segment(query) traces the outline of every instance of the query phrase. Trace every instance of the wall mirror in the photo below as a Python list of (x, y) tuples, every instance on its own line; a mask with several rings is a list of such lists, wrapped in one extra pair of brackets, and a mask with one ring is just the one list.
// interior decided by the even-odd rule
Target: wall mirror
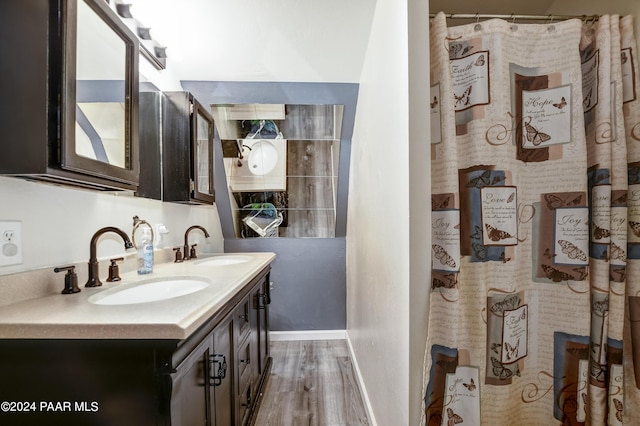
[(125, 87), (124, 83), (126, 74), (126, 44), (89, 5), (80, 0), (77, 12), (76, 89), (76, 151), (78, 155), (123, 168), (126, 166), (126, 141), (125, 136), (126, 122)]
[(212, 133), (213, 130), (210, 125), (210, 119), (205, 116), (203, 112), (197, 110), (195, 129), (195, 154), (194, 161), (198, 161), (195, 167), (195, 171), (197, 191), (204, 194), (213, 194), (213, 180), (212, 163), (211, 159), (213, 154), (210, 150), (210, 142), (213, 138)]
[(215, 123), (215, 173), (216, 204), (225, 240), (225, 250), (236, 251), (254, 250), (258, 247), (268, 250), (274, 250), (291, 239), (315, 241), (343, 239), (346, 234), (349, 191), (350, 153), (358, 94), (358, 84), (347, 83), (191, 81), (183, 79), (181, 87), (191, 93), (203, 104), (210, 107)]
[(336, 104), (213, 104), (211, 107), (222, 148), (224, 168), (234, 230), (236, 238), (278, 237), (301, 238), (333, 238), (336, 234), (336, 220), (341, 139), (344, 106)]
[[(198, 101), (193, 95), (184, 93), (178, 99), (188, 95), (189, 107), (191, 112), (189, 120), (190, 136), (190, 148), (191, 156), (188, 167), (190, 180), (184, 183), (190, 186), (189, 202), (209, 204), (213, 203), (215, 199), (214, 178), (214, 155), (213, 151), (214, 135), (214, 121), (209, 108)], [(163, 149), (163, 157), (172, 151), (174, 158), (179, 156), (180, 149), (179, 145), (168, 151)], [(170, 132), (167, 136), (169, 140), (163, 143), (165, 147), (175, 138)], [(165, 175), (172, 168), (164, 168)], [(165, 114), (169, 114), (169, 110), (165, 110)], [(171, 97), (175, 102), (177, 98)]]

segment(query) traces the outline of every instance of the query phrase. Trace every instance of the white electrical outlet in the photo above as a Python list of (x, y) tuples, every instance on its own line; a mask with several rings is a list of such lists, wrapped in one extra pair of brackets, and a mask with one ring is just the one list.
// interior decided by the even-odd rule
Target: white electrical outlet
[(0, 266), (4, 266), (18, 264), (22, 263), (22, 221), (0, 221)]

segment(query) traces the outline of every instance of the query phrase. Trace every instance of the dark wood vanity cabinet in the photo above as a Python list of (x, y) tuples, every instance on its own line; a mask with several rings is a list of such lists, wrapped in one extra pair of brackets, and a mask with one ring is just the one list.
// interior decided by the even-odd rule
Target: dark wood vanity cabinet
[[(253, 418), (271, 363), (268, 347), (268, 308), (269, 274), (251, 289), (239, 303), (227, 320), (214, 331), (214, 352), (233, 360), (233, 369), (227, 372), (233, 379), (214, 388), (216, 413), (216, 426), (225, 425), (233, 425), (244, 426), (253, 423)], [(232, 411), (225, 411), (231, 405)], [(232, 413), (234, 420), (228, 420)], [(226, 344), (230, 339), (234, 344)], [(223, 406), (225, 410), (218, 410)], [(226, 352), (229, 347), (230, 352)]]
[(0, 402), (9, 401), (14, 410), (0, 410), (0, 424), (41, 425), (45, 424), (142, 426), (149, 425), (173, 425), (242, 426), (253, 424), (254, 415), (260, 402), (260, 395), (271, 366), (268, 350), (260, 342), (268, 343), (268, 304), (261, 304), (268, 299), (269, 271), (267, 267), (186, 340), (133, 339), (129, 340), (0, 339)]
[(0, 86), (0, 125), (3, 141), (0, 147), (0, 174), (35, 180), (102, 190), (135, 190), (138, 184), (139, 172), (138, 143), (138, 38), (124, 25), (105, 0), (2, 0), (0, 4), (0, 55), (3, 59)]
[[(190, 350), (183, 360), (169, 376), (171, 392), (171, 425), (201, 424), (215, 426), (245, 426), (253, 423), (263, 387), (271, 366), (268, 345), (268, 306), (270, 302), (269, 271), (265, 270), (238, 294), (222, 319), (218, 316), (210, 322), (216, 326), (203, 327), (200, 333), (195, 335), (184, 343), (187, 348), (199, 341), (196, 347)], [(182, 349), (173, 354), (174, 358), (186, 350)], [(205, 418), (199, 417), (203, 412), (207, 413)], [(200, 340), (203, 331), (206, 335)]]

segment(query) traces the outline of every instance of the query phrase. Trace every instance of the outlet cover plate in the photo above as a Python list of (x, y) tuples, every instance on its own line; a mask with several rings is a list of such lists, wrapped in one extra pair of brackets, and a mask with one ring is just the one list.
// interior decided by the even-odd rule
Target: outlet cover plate
[(22, 221), (0, 221), (0, 266), (14, 265), (23, 263), (22, 248)]

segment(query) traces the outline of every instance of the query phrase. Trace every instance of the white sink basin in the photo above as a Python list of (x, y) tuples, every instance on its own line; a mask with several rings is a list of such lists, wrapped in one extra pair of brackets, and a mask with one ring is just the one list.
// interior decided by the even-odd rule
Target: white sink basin
[(128, 285), (124, 285), (120, 287), (104, 291), (92, 296), (87, 300), (91, 303), (101, 305), (122, 305), (144, 303), (165, 300), (193, 293), (209, 287), (210, 283), (204, 279), (196, 278), (190, 278), (176, 277), (172, 278), (149, 280)]
[(270, 142), (265, 140), (261, 140), (252, 145), (252, 147), (248, 159), (248, 170), (254, 175), (262, 176), (271, 172), (275, 167), (278, 162), (278, 152), (275, 146)]
[(251, 256), (241, 255), (220, 255), (196, 261), (195, 264), (203, 266), (218, 266), (235, 265), (247, 262), (251, 260)]

